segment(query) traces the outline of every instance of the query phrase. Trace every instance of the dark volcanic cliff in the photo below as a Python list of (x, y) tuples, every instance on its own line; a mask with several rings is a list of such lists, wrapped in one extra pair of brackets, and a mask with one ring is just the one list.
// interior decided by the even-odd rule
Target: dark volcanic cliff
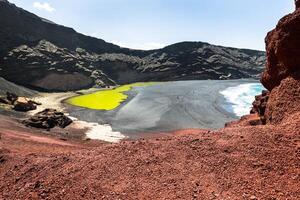
[(142, 81), (158, 81), (204, 79), (231, 79), (257, 77), (262, 71), (265, 60), (265, 53), (260, 51), (222, 47), (200, 42), (184, 42), (168, 46), (162, 49), (147, 51), (133, 50), (120, 47), (102, 40), (80, 34), (70, 28), (58, 25), (19, 8), (5, 0), (0, 0), (0, 76), (16, 83), (37, 89), (55, 91), (59, 90), (64, 91), (90, 87), (95, 85), (102, 86)]

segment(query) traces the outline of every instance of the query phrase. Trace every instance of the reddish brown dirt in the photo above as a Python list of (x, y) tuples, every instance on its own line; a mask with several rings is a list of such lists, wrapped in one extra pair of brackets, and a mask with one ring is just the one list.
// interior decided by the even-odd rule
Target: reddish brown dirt
[[(126, 141), (119, 144), (75, 144), (65, 145), (66, 141), (61, 144), (57, 138), (36, 140), (36, 133), (26, 133), (31, 137), (15, 137), (21, 130), (15, 133), (9, 132), (2, 135), (0, 142), (1, 147), (0, 154), (0, 199), (300, 199), (300, 133), (294, 129), (299, 123), (291, 123), (286, 126), (247, 126), (243, 127), (232, 124), (224, 130), (212, 132), (192, 130), (177, 132), (180, 136), (166, 136), (161, 138), (133, 141)], [(1, 119), (0, 123), (2, 132), (11, 128)], [(300, 114), (295, 117), (300, 123)], [(243, 118), (246, 125), (248, 118)], [(255, 119), (254, 115), (249, 120)], [(182, 135), (182, 133), (193, 135)]]

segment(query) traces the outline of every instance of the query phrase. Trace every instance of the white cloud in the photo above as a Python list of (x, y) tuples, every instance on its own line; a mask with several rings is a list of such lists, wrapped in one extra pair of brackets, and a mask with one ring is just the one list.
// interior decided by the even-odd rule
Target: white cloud
[(144, 46), (144, 48), (148, 49), (146, 48), (151, 49), (157, 49), (165, 47), (166, 45), (162, 43), (152, 42), (148, 42), (150, 43), (146, 43), (142, 46)]
[(43, 10), (48, 12), (52, 12), (56, 10), (55, 8), (50, 5), (50, 4), (46, 2), (42, 3), (38, 2), (34, 2), (33, 5), (33, 7), (39, 9), (39, 10)]
[(130, 43), (122, 42), (115, 40), (111, 41), (111, 42), (122, 47), (130, 48), (132, 49), (149, 50), (162, 48), (166, 46), (166, 45), (162, 43), (153, 42), (139, 43), (141, 44), (135, 43)]
[(166, 44), (162, 43), (154, 42), (136, 43), (124, 42), (117, 40), (105, 40), (101, 34), (94, 32), (90, 33), (83, 33), (86, 35), (91, 36), (97, 38), (103, 39), (108, 42), (112, 43), (121, 47), (122, 47), (139, 50), (148, 50), (159, 49), (164, 47), (167, 46)]

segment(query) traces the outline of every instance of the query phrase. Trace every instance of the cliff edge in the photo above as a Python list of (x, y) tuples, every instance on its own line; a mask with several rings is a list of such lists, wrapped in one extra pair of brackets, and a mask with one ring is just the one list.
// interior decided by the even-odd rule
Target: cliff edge
[(295, 0), (296, 10), (292, 13), (282, 18), (277, 25), (275, 29), (268, 33), (266, 40), (267, 60), (266, 67), (261, 80), (263, 84), (270, 92), (269, 99), (266, 107), (265, 118), (267, 123), (274, 124), (278, 124), (292, 115), (299, 115), (300, 109), (300, 36), (300, 4), (299, 0)]

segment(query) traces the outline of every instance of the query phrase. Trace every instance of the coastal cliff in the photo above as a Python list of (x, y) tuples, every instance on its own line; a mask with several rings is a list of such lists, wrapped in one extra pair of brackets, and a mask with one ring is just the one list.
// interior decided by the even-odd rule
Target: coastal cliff
[(158, 81), (225, 79), (258, 78), (263, 69), (265, 59), (265, 52), (245, 49), (232, 48), (213, 45), (203, 42), (183, 42), (171, 45), (161, 49), (146, 51), (123, 48), (96, 38), (83, 35), (70, 28), (62, 26), (28, 12), (8, 2), (1, 0), (0, 5), (0, 76), (17, 84), (44, 91), (60, 91), (77, 90), (94, 86), (103, 87), (118, 84), (124, 84), (136, 82)]
[(174, 132), (172, 136), (163, 137), (133, 141), (124, 141), (119, 144), (106, 144), (94, 142), (84, 144), (72, 141), (61, 141), (60, 139), (43, 137), (35, 131), (21, 127), (16, 123), (1, 115), (0, 126), (1, 137), (0, 142), (0, 198), (7, 199), (158, 199), (248, 199), (252, 200), (265, 199), (287, 199), (296, 200), (300, 199), (300, 174), (299, 170), (300, 156), (300, 96), (299, 61), (298, 46), (293, 45), (299, 41), (298, 24), (300, 17), (299, 1), (296, 1), (297, 10), (280, 21), (275, 30), (269, 33), (267, 37), (267, 63), (262, 80), (269, 92), (264, 92), (264, 98), (259, 98), (264, 105), (265, 112), (260, 112), (266, 117), (266, 125), (258, 125), (252, 122), (259, 121), (259, 116), (255, 114), (244, 116), (241, 120), (231, 123), (227, 127), (217, 131), (203, 130), (182, 130)]
[(299, 1), (297, 0), (296, 2), (296, 10), (290, 14), (281, 19), (275, 29), (268, 33), (266, 38), (267, 60), (266, 68), (262, 77), (262, 83), (270, 92), (269, 99), (266, 107), (265, 118), (268, 124), (277, 124), (291, 118), (295, 120), (299, 119), (300, 105), (300, 31), (300, 14)]

